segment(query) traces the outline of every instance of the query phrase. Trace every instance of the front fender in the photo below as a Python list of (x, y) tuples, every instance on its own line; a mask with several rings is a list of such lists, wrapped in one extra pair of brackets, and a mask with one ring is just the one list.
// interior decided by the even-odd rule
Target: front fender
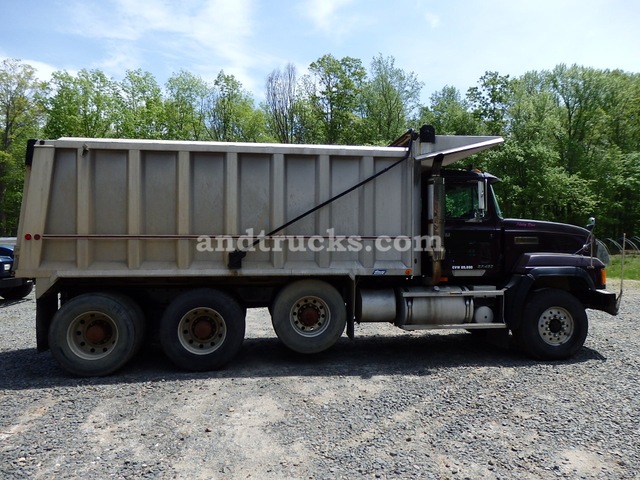
[[(612, 313), (607, 309), (598, 307), (598, 302), (594, 303), (589, 299), (596, 298), (602, 291), (596, 290), (593, 280), (587, 272), (582, 268), (567, 266), (545, 266), (532, 268), (525, 274), (514, 274), (509, 282), (505, 287), (505, 319), (509, 327), (513, 330), (519, 327), (522, 315), (522, 310), (531, 291), (546, 288), (554, 288), (568, 291), (578, 298), (586, 308), (596, 308)], [(610, 308), (610, 299), (606, 298), (602, 305)]]

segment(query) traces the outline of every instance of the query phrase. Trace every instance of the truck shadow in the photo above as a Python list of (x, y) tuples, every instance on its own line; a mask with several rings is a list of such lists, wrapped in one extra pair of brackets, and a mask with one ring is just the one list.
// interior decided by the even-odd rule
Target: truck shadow
[(19, 304), (24, 303), (31, 301), (31, 299), (29, 298), (25, 298), (14, 300), (8, 300), (1, 298), (0, 299), (0, 309)]
[(542, 362), (529, 359), (515, 350), (492, 344), (466, 333), (415, 336), (411, 335), (357, 337), (353, 342), (343, 337), (331, 350), (313, 355), (304, 355), (289, 351), (275, 338), (247, 338), (240, 352), (233, 361), (221, 370), (209, 372), (187, 372), (177, 369), (163, 354), (158, 346), (152, 345), (143, 350), (124, 368), (109, 377), (85, 378), (72, 376), (59, 367), (49, 352), (38, 354), (34, 348), (0, 352), (0, 364), (5, 366), (0, 373), (0, 390), (24, 390), (36, 388), (94, 385), (131, 384), (147, 382), (241, 378), (353, 376), (363, 378), (392, 375), (426, 376), (435, 374), (440, 370), (463, 367), (529, 368), (537, 365), (552, 364), (568, 365), (590, 361), (607, 361), (600, 353), (585, 346), (572, 359), (560, 362)]

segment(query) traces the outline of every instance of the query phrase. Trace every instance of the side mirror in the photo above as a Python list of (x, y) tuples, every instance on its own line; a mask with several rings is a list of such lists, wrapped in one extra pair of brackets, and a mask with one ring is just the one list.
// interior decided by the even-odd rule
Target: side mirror
[(484, 180), (478, 180), (478, 210), (476, 213), (476, 219), (481, 219), (485, 217), (488, 209), (487, 198), (487, 183), (486, 179)]
[(589, 219), (589, 223), (587, 224), (585, 228), (589, 231), (592, 232), (595, 226), (595, 219), (594, 217), (590, 217)]

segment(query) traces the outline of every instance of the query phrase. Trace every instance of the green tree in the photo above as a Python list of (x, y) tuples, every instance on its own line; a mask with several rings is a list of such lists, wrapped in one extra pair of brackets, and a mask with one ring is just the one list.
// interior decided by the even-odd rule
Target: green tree
[(294, 143), (303, 144), (317, 144), (326, 143), (324, 120), (323, 116), (318, 114), (318, 110), (309, 93), (315, 91), (315, 85), (313, 80), (309, 75), (305, 75), (298, 80), (298, 89), (299, 93), (293, 106), (293, 116), (294, 120), (293, 127), (293, 133)]
[(470, 88), (467, 93), (467, 98), (477, 119), (483, 123), (485, 132), (490, 135), (503, 135), (508, 122), (507, 112), (511, 95), (511, 83), (508, 75), (502, 76), (497, 72), (487, 72), (479, 79), (479, 86)]
[(0, 63), (0, 235), (7, 235), (14, 234), (16, 230), (21, 198), (24, 173), (24, 153), (27, 139), (38, 137), (43, 115), (41, 104), (38, 100), (44, 94), (45, 84), (36, 78), (34, 68), (15, 59), (7, 59)]
[(466, 100), (462, 99), (459, 91), (454, 86), (445, 86), (443, 89), (432, 94), (430, 98), (430, 105), (421, 107), (420, 112), (420, 125), (427, 124), (434, 126), (436, 133), (444, 135), (473, 135), (479, 133), (479, 123), (470, 110), (470, 106)]
[(526, 218), (545, 218), (544, 207), (546, 200), (543, 190), (544, 185), (544, 171), (538, 162), (539, 158), (554, 153), (544, 150), (540, 152), (533, 148), (525, 148), (517, 142), (506, 141), (502, 147), (488, 152), (477, 160), (480, 167), (497, 175), (503, 181), (495, 188), (503, 211), (507, 217)]
[(640, 124), (640, 75), (625, 73), (617, 70), (610, 72), (603, 72), (603, 86), (601, 107), (598, 111), (598, 131), (589, 134), (598, 138), (593, 154), (588, 161), (589, 167), (588, 176), (592, 179), (593, 189), (599, 200), (596, 215), (598, 219), (598, 231), (605, 232), (609, 237), (620, 238), (624, 232), (637, 236), (640, 229)]
[(414, 73), (407, 73), (395, 66), (395, 60), (392, 56), (384, 58), (381, 54), (373, 59), (370, 70), (369, 79), (363, 86), (362, 99), (362, 105), (364, 121), (362, 137), (362, 143), (386, 144), (392, 141), (407, 130), (410, 126), (411, 119), (415, 116), (419, 103), (419, 97), (423, 84), (419, 81)]
[(166, 122), (165, 129), (165, 138), (183, 140), (203, 140), (209, 138), (205, 125), (205, 120), (209, 91), (209, 87), (204, 80), (186, 71), (182, 71), (177, 74), (171, 75), (166, 84), (165, 115)]
[(596, 153), (604, 124), (602, 115), (603, 93), (606, 88), (606, 81), (602, 71), (575, 65), (569, 68), (561, 64), (548, 74), (548, 80), (558, 108), (559, 118), (559, 128), (556, 133), (556, 138), (562, 162), (570, 173), (587, 172), (589, 159)]
[[(6, 152), (0, 151), (0, 236), (10, 236), (16, 234), (22, 196), (22, 189), (24, 178), (24, 162), (17, 161), (16, 157)], [(22, 154), (19, 158), (25, 158)]]
[(360, 60), (350, 57), (345, 57), (338, 61), (333, 55), (327, 54), (309, 65), (310, 74), (305, 84), (306, 93), (310, 109), (321, 129), (321, 143), (334, 144), (342, 143), (347, 144), (355, 143), (358, 136), (359, 118), (356, 114), (359, 107), (363, 86), (366, 76), (366, 72)]
[(555, 137), (560, 126), (559, 110), (546, 73), (529, 72), (521, 77), (509, 80), (494, 73), (486, 75), (481, 79), (482, 88), (470, 92), (476, 117), (483, 121), (484, 128), (494, 134), (499, 133), (506, 137), (506, 143), (502, 148), (487, 153), (480, 157), (483, 167), (498, 174), (504, 182), (497, 188), (505, 213), (509, 216), (542, 219), (581, 224), (596, 210), (598, 203), (591, 180), (575, 172), (569, 171), (564, 164)]
[(15, 59), (4, 59), (0, 65), (0, 151), (12, 152), (16, 142), (19, 150), (24, 149), (23, 141), (31, 135), (38, 131), (43, 117), (43, 112), (37, 99), (43, 94), (46, 85), (36, 78), (34, 68)]
[(619, 148), (611, 148), (606, 153), (604, 160), (607, 166), (606, 170), (602, 171), (600, 181), (594, 183), (596, 193), (599, 201), (595, 213), (597, 220), (597, 230), (601, 236), (620, 238), (625, 233), (636, 236), (640, 229), (640, 168), (640, 152), (624, 153)]
[(557, 108), (557, 123), (554, 132), (555, 145), (560, 157), (560, 164), (570, 174), (584, 179), (588, 186), (583, 193), (584, 197), (597, 199), (593, 214), (597, 217), (600, 233), (611, 237), (620, 234), (620, 229), (639, 224), (636, 219), (640, 219), (640, 204), (627, 201), (636, 197), (626, 186), (636, 184), (635, 166), (629, 169), (628, 161), (634, 161), (639, 139), (637, 116), (639, 112), (637, 75), (626, 75), (619, 71), (601, 70), (574, 65), (570, 67), (559, 65), (550, 72), (546, 72), (547, 80)]
[(640, 151), (640, 105), (640, 73), (632, 74), (617, 70), (613, 71), (604, 73), (604, 84), (602, 93), (601, 110), (598, 114), (602, 116), (603, 132), (609, 143), (613, 143), (620, 148), (622, 152), (629, 152)]
[(266, 118), (264, 113), (254, 108), (253, 100), (249, 93), (244, 90), (241, 83), (232, 75), (226, 75), (224, 71), (220, 71), (208, 96), (208, 102), (205, 117), (205, 125), (211, 139), (218, 141), (245, 141), (254, 142), (266, 139)]
[(55, 138), (63, 136), (71, 136), (105, 138), (116, 135), (115, 127), (118, 116), (118, 84), (99, 70), (86, 70), (82, 69), (75, 77), (67, 72), (54, 72), (50, 83), (53, 94), (47, 99), (47, 121), (44, 128), (45, 135), (51, 138)]
[(120, 94), (118, 98), (118, 119), (116, 127), (116, 136), (128, 138), (144, 138), (155, 139), (162, 138), (165, 133), (165, 124), (164, 103), (161, 89), (152, 75), (139, 69), (134, 71), (127, 71), (125, 77), (120, 83)]

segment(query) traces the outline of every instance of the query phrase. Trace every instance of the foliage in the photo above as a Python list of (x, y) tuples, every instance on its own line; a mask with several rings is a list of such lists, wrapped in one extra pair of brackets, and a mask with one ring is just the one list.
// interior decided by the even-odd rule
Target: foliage
[(265, 100), (259, 107), (237, 78), (221, 70), (211, 82), (184, 70), (174, 74), (161, 87), (151, 73), (138, 70), (128, 71), (119, 82), (99, 70), (57, 71), (46, 84), (35, 79), (35, 68), (18, 60), (4, 60), (0, 65), (0, 235), (15, 232), (24, 172), (24, 147), (28, 138), (71, 136), (298, 143), (385, 145), (410, 128), (426, 123), (433, 125), (438, 134), (479, 135), (502, 135), (506, 144), (472, 158), (476, 166), (498, 175), (503, 181), (496, 187), (505, 216), (543, 219), (584, 225), (589, 215), (598, 218), (598, 236), (618, 238), (623, 233), (638, 234), (640, 226), (640, 74), (561, 64), (550, 70), (532, 71), (515, 78), (488, 70), (464, 95), (451, 85), (434, 92), (425, 106), (418, 102), (423, 85), (414, 74), (398, 68), (393, 57), (375, 56), (367, 70), (360, 59), (349, 57), (339, 59), (327, 53), (308, 66), (308, 74), (299, 77), (293, 64), (272, 71), (265, 81)]
[(126, 138), (139, 138), (158, 139), (163, 138), (165, 131), (165, 124), (166, 120), (163, 106), (162, 90), (150, 72), (134, 71), (128, 71), (120, 84), (119, 94), (116, 98), (117, 106), (116, 136)]
[(35, 69), (14, 59), (6, 59), (0, 65), (0, 235), (4, 236), (15, 232), (19, 213), (24, 173), (23, 169), (24, 147), (28, 139), (38, 135), (44, 113), (38, 100), (44, 95), (45, 85), (35, 77)]
[(2, 212), (2, 228), (0, 231), (0, 236), (6, 236), (11, 234), (17, 230), (17, 222), (20, 211), (20, 206), (22, 195), (22, 190), (23, 172), (21, 164), (14, 159), (9, 153), (0, 151), (0, 212)]
[(473, 135), (478, 133), (480, 127), (479, 123), (471, 111), (469, 103), (464, 99), (462, 99), (460, 92), (454, 87), (446, 85), (443, 89), (432, 94), (430, 98), (430, 106), (423, 106), (420, 110), (420, 118), (419, 125), (428, 124), (433, 126), (438, 134), (447, 135), (453, 134), (464, 135)]
[(0, 151), (11, 152), (22, 151), (23, 146), (22, 141), (37, 132), (41, 125), (44, 112), (37, 100), (44, 95), (46, 85), (35, 77), (35, 69), (16, 60), (6, 59), (0, 65)]
[(396, 67), (393, 57), (383, 58), (381, 54), (372, 60), (370, 78), (363, 87), (361, 105), (363, 119), (361, 133), (361, 144), (386, 144), (398, 137), (410, 128), (411, 120), (418, 109), (420, 93), (423, 85), (413, 73), (407, 73)]
[(118, 112), (118, 87), (116, 82), (109, 78), (99, 70), (83, 70), (74, 76), (66, 72), (54, 72), (51, 83), (53, 94), (46, 100), (47, 112), (47, 121), (44, 127), (44, 135), (51, 138), (57, 138), (63, 136), (94, 137), (108, 137), (116, 135), (114, 127)]
[(479, 79), (479, 86), (470, 88), (467, 93), (467, 97), (474, 115), (478, 119), (483, 122), (487, 134), (492, 135), (503, 135), (508, 121), (508, 110), (512, 97), (511, 83), (508, 76), (502, 76), (497, 72), (487, 72)]
[(210, 139), (218, 141), (246, 141), (255, 142), (260, 141), (264, 131), (265, 119), (262, 113), (254, 108), (252, 98), (248, 92), (244, 91), (240, 82), (233, 75), (226, 75), (221, 70), (208, 94), (204, 120), (206, 130)]
[(339, 60), (329, 54), (310, 64), (308, 80), (305, 84), (306, 88), (305, 94), (312, 117), (316, 120), (321, 129), (320, 136), (321, 143), (332, 144), (345, 144), (356, 143), (358, 138), (357, 132), (360, 127), (360, 118), (356, 114), (366, 76), (366, 72), (360, 60), (350, 57), (345, 57)]
[(468, 95), (475, 115), (482, 125), (482, 133), (499, 134), (506, 136), (506, 145), (481, 157), (483, 167), (502, 176), (504, 185), (500, 194), (505, 212), (511, 216), (531, 217), (582, 225), (590, 215), (597, 218), (601, 235), (617, 237), (624, 231), (638, 231), (640, 227), (640, 205), (637, 194), (640, 174), (636, 172), (638, 164), (638, 122), (628, 122), (629, 118), (639, 118), (638, 75), (576, 66), (559, 65), (551, 71), (529, 72), (514, 80), (491, 71), (481, 78), (480, 85), (469, 90)]

